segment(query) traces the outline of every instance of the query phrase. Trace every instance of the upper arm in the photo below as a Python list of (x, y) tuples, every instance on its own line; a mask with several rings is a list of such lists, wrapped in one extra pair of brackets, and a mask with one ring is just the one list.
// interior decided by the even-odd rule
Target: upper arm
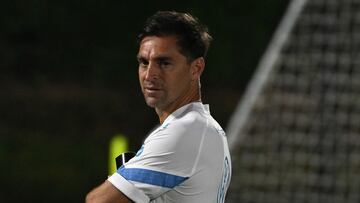
[(201, 141), (204, 133), (204, 126), (188, 128), (188, 124), (193, 123), (192, 120), (186, 122), (166, 124), (154, 131), (145, 141), (140, 151), (129, 161), (108, 179), (113, 185), (133, 200), (137, 202), (148, 202), (159, 197), (168, 191), (173, 189), (186, 180), (194, 173), (197, 159), (200, 152)]
[(94, 203), (92, 202), (101, 203), (131, 203), (132, 201), (108, 181), (106, 181), (98, 187), (92, 190), (86, 197), (86, 203)]

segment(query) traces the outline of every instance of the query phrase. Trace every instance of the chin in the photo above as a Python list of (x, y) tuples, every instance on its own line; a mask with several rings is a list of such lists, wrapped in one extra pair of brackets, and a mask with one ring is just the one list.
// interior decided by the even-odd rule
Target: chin
[(148, 102), (146, 102), (149, 107), (154, 108), (156, 107), (156, 105)]
[(145, 101), (148, 106), (152, 108), (155, 108), (157, 103), (158, 102), (154, 99), (150, 98), (146, 98)]

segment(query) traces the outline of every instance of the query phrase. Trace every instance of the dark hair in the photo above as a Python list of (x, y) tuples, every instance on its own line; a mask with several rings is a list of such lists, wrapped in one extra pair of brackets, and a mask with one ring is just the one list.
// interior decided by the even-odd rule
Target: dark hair
[(179, 51), (186, 57), (189, 62), (199, 57), (205, 57), (211, 42), (212, 38), (208, 32), (208, 28), (204, 25), (200, 23), (198, 19), (194, 17), (187, 13), (181, 13), (173, 11), (159, 11), (152, 16), (148, 18), (142, 30), (138, 35), (137, 42), (140, 43), (147, 36), (156, 36), (160, 37), (173, 35), (177, 37), (180, 49)]

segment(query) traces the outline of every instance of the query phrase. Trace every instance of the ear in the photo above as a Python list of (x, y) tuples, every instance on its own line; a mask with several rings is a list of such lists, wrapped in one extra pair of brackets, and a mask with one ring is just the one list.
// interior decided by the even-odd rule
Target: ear
[(196, 59), (191, 63), (191, 74), (192, 80), (194, 80), (199, 79), (205, 67), (205, 61), (203, 57), (200, 57)]

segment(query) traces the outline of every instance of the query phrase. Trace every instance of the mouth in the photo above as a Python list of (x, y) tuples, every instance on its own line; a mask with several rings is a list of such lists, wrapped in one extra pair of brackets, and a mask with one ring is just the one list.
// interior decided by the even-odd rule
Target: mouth
[(145, 93), (149, 94), (153, 94), (161, 91), (161, 89), (160, 88), (150, 87), (145, 87), (144, 90)]

